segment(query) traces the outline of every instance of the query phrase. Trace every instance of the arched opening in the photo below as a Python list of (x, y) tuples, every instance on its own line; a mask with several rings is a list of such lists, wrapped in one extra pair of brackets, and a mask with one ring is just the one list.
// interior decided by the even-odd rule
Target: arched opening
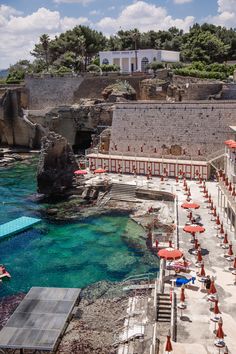
[(141, 62), (141, 70), (142, 72), (146, 72), (147, 71), (147, 67), (149, 63), (149, 61), (147, 57), (144, 57)]
[(109, 60), (106, 58), (104, 58), (102, 62), (102, 64), (107, 65), (109, 64)]
[(92, 132), (90, 131), (77, 131), (76, 133), (73, 149), (75, 153), (84, 154), (85, 150), (91, 147), (92, 136), (91, 138)]

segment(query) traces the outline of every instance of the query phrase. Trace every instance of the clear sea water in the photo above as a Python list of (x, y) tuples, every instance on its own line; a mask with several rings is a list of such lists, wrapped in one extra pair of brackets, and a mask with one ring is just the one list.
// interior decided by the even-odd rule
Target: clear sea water
[[(110, 215), (84, 218), (75, 222), (51, 223), (44, 219), (40, 224), (31, 229), (0, 242), (0, 263), (4, 264), (12, 275), (12, 279), (8, 282), (0, 283), (0, 297), (28, 291), (33, 286), (78, 287), (84, 287), (100, 280), (119, 281), (131, 275), (158, 271), (158, 260), (146, 248), (143, 229), (135, 223), (126, 215)], [(40, 210), (46, 206), (34, 202), (32, 196), (36, 191), (36, 166), (34, 162), (30, 165), (19, 164), (13, 167), (5, 169), (0, 169), (0, 224), (21, 216), (30, 216), (41, 217)]]

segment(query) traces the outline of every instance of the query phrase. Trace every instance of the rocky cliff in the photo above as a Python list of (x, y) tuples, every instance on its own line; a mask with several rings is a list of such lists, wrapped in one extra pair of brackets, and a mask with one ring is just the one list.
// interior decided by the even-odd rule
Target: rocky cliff
[(53, 196), (57, 196), (63, 193), (67, 189), (71, 188), (73, 180), (74, 172), (78, 167), (76, 160), (71, 147), (65, 138), (51, 131), (47, 136), (43, 137), (41, 150), (37, 173), (38, 192), (46, 195)]

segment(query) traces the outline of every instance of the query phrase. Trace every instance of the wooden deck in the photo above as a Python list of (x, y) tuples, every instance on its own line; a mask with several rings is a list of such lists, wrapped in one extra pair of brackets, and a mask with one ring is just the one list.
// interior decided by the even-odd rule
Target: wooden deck
[(29, 217), (21, 217), (1, 225), (0, 226), (0, 239), (12, 236), (13, 235), (23, 231), (27, 229), (40, 222), (42, 220), (40, 219)]
[(79, 297), (80, 289), (76, 288), (53, 288), (33, 287), (23, 300), (10, 318), (5, 326), (0, 332), (0, 349), (16, 349), (35, 350), (51, 352), (55, 351), (59, 341), (59, 337), (64, 333), (74, 307)]

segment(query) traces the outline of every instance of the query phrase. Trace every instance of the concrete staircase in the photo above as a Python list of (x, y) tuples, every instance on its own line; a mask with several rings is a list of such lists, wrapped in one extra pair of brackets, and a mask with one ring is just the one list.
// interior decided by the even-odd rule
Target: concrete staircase
[(124, 201), (136, 201), (136, 196), (135, 194), (136, 186), (127, 184), (118, 183), (114, 183), (112, 186), (110, 193), (110, 199)]
[(170, 295), (168, 294), (157, 294), (157, 322), (171, 322), (171, 306)]

